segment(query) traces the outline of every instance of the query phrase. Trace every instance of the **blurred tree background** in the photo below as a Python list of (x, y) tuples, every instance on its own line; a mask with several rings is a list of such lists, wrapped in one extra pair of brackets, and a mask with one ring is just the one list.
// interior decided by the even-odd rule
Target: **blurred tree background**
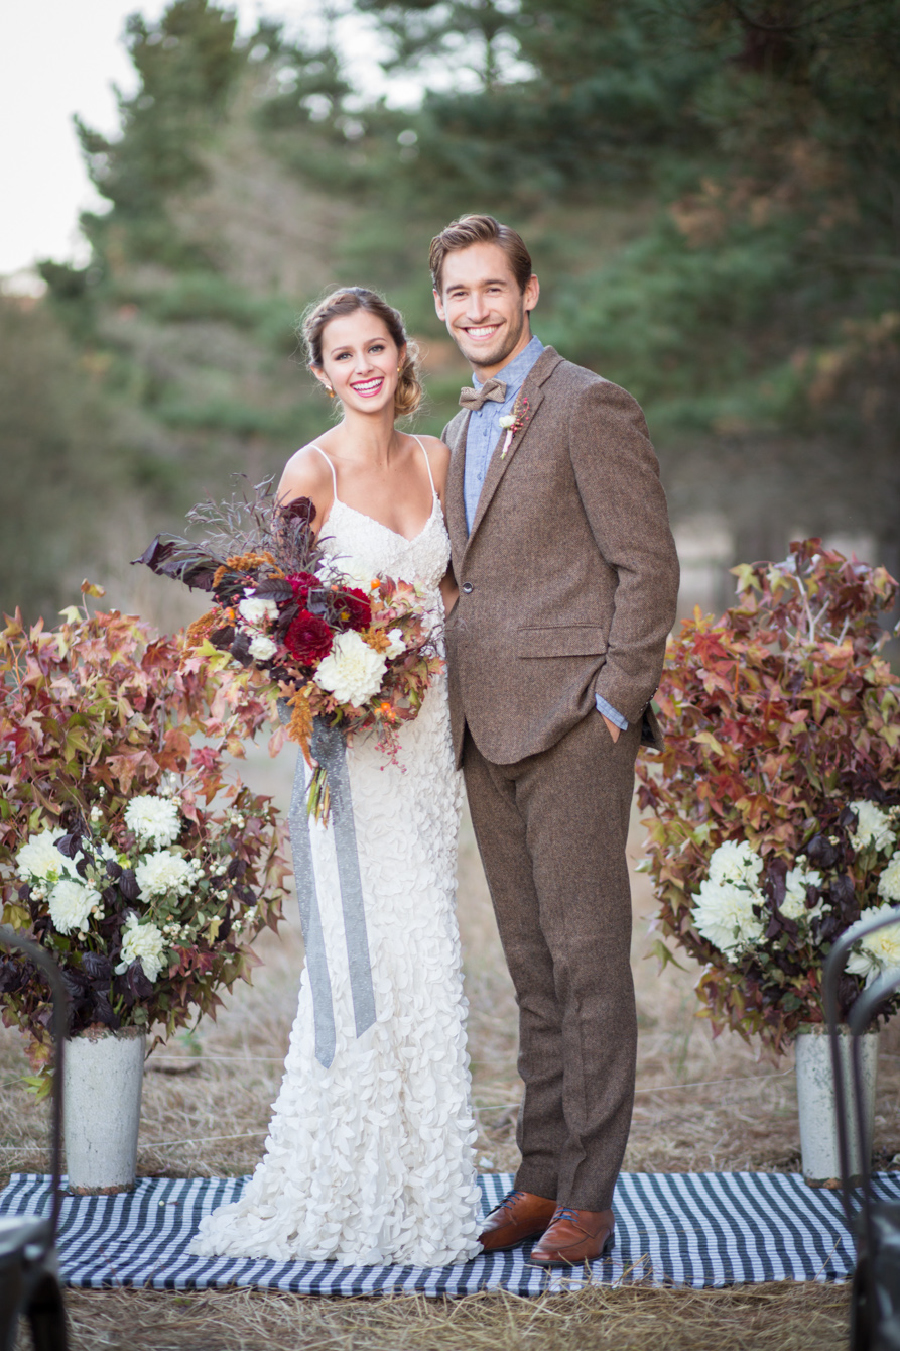
[[(113, 140), (79, 127), (91, 174), (110, 210), (84, 219), (93, 257), (84, 270), (45, 261), (46, 298), (0, 302), (0, 438), (9, 511), (0, 544), (1, 608), (55, 612), (87, 571), (111, 585), (111, 598), (152, 612), (160, 598), (124, 564), (159, 529), (178, 529), (187, 506), (204, 494), (225, 495), (234, 472), (262, 479), (327, 421), (330, 410), (305, 373), (293, 326), (305, 305), (334, 283), (374, 284), (401, 308), (424, 348), (430, 401), (418, 425), (437, 434), (454, 409), (466, 368), (433, 315), (426, 261), (429, 237), (452, 216), (487, 209), (524, 231), (544, 288), (534, 327), (545, 342), (629, 388), (643, 402), (659, 452), (685, 568), (685, 602), (720, 608), (728, 600), (732, 562), (785, 555), (789, 538), (816, 533), (898, 571), (900, 536), (900, 0), (354, 0), (390, 40), (394, 67), (419, 70), (425, 92), (417, 109), (398, 111), (351, 88), (335, 50), (288, 40), (272, 22), (240, 40), (232, 13), (209, 0), (174, 0), (157, 24), (133, 15), (125, 33), (140, 87), (121, 103), (121, 133)], [(451, 69), (453, 93), (427, 92), (432, 72)]]

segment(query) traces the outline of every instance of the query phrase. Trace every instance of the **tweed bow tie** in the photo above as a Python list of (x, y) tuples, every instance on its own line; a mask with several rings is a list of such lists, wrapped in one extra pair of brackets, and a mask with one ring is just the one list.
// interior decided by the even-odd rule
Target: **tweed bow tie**
[(506, 382), (491, 377), (477, 390), (471, 387), (465, 387), (461, 390), (460, 401), (460, 406), (473, 412), (480, 410), (485, 402), (490, 401), (500, 403), (505, 402), (507, 387)]

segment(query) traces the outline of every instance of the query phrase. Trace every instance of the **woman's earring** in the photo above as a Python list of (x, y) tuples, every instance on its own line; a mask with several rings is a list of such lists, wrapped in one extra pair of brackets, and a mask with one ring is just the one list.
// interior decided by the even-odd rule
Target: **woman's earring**
[(397, 373), (398, 375), (402, 374), (402, 365), (398, 365), (397, 369)]
[(326, 386), (329, 399), (335, 399), (335, 393), (334, 388), (330, 385)]

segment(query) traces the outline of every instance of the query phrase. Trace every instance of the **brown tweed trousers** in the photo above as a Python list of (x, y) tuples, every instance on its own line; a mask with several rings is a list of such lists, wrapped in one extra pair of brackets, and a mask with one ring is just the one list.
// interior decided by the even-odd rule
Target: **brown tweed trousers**
[[(520, 1013), (519, 1072), (526, 1086), (516, 1134), (522, 1157), (515, 1186), (560, 1203), (596, 1212), (609, 1208), (631, 1124), (636, 1048), (636, 1018), (630, 965), (631, 903), (625, 851), (637, 749), (642, 739), (661, 744), (649, 703), (660, 675), (667, 635), (674, 621), (678, 566), (657, 465), (641, 410), (627, 391), (563, 359), (548, 346), (522, 386), (529, 417), (501, 461), (498, 447), (491, 459), (470, 535), (463, 506), (467, 411), (447, 425), (442, 436), (453, 452), (447, 483), (447, 517), (460, 598), (447, 620), (448, 687), (457, 764), (464, 768), (470, 807)], [(598, 692), (629, 720), (629, 729), (614, 742), (594, 703)]]

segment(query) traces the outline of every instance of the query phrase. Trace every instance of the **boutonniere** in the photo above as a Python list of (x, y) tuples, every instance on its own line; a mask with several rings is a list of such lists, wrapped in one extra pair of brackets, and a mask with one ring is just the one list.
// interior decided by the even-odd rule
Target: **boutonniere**
[(500, 427), (506, 430), (506, 435), (501, 452), (500, 459), (504, 459), (516, 434), (522, 429), (529, 419), (529, 404), (527, 398), (521, 397), (516, 402), (512, 413), (499, 418)]

